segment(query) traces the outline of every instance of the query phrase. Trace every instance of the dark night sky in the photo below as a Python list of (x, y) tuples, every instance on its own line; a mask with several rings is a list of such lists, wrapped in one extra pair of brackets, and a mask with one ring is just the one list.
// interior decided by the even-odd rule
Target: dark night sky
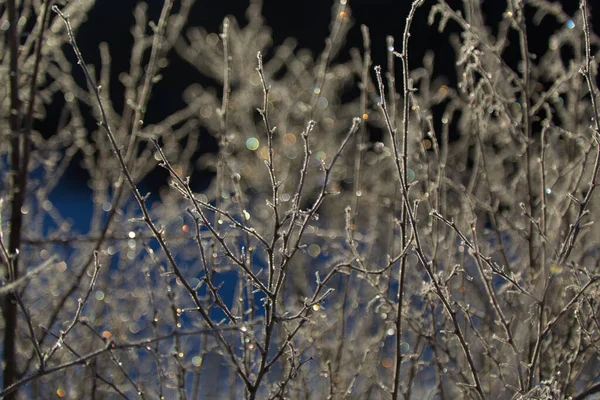
[[(87, 22), (78, 29), (77, 38), (87, 63), (99, 64), (98, 44), (104, 41), (108, 43), (111, 51), (113, 76), (127, 69), (133, 40), (130, 31), (134, 22), (132, 11), (138, 0), (99, 0), (88, 16)], [(280, 44), (288, 37), (296, 37), (299, 48), (308, 48), (316, 52), (322, 51), (328, 33), (333, 0), (264, 0), (263, 13), (267, 25), (272, 28), (274, 46)], [(365, 23), (370, 29), (372, 44), (373, 65), (385, 63), (386, 35), (392, 35), (399, 44), (403, 32), (405, 19), (411, 4), (410, 0), (348, 0), (354, 22), (340, 57), (347, 59), (350, 47), (362, 47), (360, 25)], [(146, 114), (160, 119), (184, 106), (180, 93), (192, 82), (204, 83), (202, 77), (190, 66), (175, 57), (170, 57), (170, 63), (166, 70), (161, 71), (164, 79), (156, 85)], [(453, 60), (452, 50), (448, 44), (448, 31), (452, 30), (451, 23), (443, 35), (427, 24), (427, 15), (434, 0), (427, 0), (425, 5), (418, 12), (412, 28), (410, 55), (411, 69), (419, 66), (425, 51), (432, 48), (436, 53), (436, 74), (453, 76), (453, 62), (444, 62), (445, 59)], [(242, 26), (246, 23), (244, 15), (248, 4), (247, 0), (197, 0), (190, 16), (189, 26), (203, 26), (208, 32), (219, 32), (223, 17), (233, 15)], [(546, 18), (543, 26), (530, 39), (531, 50), (546, 49), (548, 36), (556, 27)], [(504, 0), (486, 0), (484, 4), (484, 10), (492, 26), (501, 19), (505, 4)], [(150, 19), (157, 20), (163, 4), (163, 0), (147, 0)], [(84, 172), (77, 170), (76, 162), (66, 178), (72, 183), (85, 181), (87, 177)], [(565, 11), (571, 15), (580, 3), (576, 0), (562, 0)], [(111, 88), (118, 109), (123, 96), (116, 88)], [(458, 8), (461, 0), (449, 0), (450, 5)], [(49, 128), (57, 126), (53, 121), (48, 121)], [(52, 107), (49, 111), (50, 120), (53, 114)], [(518, 61), (518, 52), (513, 58)]]
[[(114, 74), (126, 70), (133, 39), (129, 31), (134, 22), (132, 11), (138, 0), (99, 0), (88, 16), (88, 21), (78, 30), (78, 40), (87, 63), (97, 64), (99, 60), (98, 43), (107, 41), (111, 50)], [(333, 0), (264, 0), (263, 11), (267, 25), (272, 28), (274, 45), (280, 44), (289, 36), (297, 38), (299, 48), (309, 48), (315, 52), (322, 50), (329, 28)], [(365, 24), (370, 28), (374, 64), (385, 64), (386, 35), (393, 35), (399, 43), (404, 27), (405, 19), (411, 4), (411, 0), (349, 0), (354, 24), (348, 36), (345, 49), (341, 52), (340, 57), (348, 57), (348, 48), (362, 46), (360, 25)], [(447, 32), (453, 28), (451, 23), (443, 35), (427, 25), (427, 15), (434, 0), (427, 0), (422, 8), (418, 11), (412, 27), (411, 68), (419, 67), (425, 49), (434, 49), (440, 66), (440, 74), (452, 73), (452, 62), (444, 63), (443, 59), (452, 57), (447, 38)], [(203, 26), (208, 32), (219, 32), (224, 16), (233, 15), (242, 26), (245, 22), (244, 14), (248, 4), (247, 0), (197, 0), (192, 10), (189, 26)], [(179, 93), (192, 82), (203, 82), (194, 69), (172, 56), (171, 63), (163, 73), (166, 78), (170, 73), (177, 77), (176, 81), (170, 80), (168, 85), (157, 85), (160, 96), (155, 92), (150, 107), (156, 106), (162, 112), (169, 112), (182, 105)], [(500, 19), (505, 8), (505, 0), (486, 0), (483, 6), (491, 25)], [(542, 32), (550, 32), (557, 27), (547, 23), (543, 28), (530, 38), (530, 45), (534, 51), (547, 45), (547, 35)], [(157, 21), (163, 0), (147, 0), (150, 17)], [(576, 0), (562, 0), (565, 11), (572, 14), (580, 3)], [(457, 7), (463, 2), (459, 0), (448, 0), (451, 5)], [(159, 98), (166, 99), (160, 104), (156, 103)]]

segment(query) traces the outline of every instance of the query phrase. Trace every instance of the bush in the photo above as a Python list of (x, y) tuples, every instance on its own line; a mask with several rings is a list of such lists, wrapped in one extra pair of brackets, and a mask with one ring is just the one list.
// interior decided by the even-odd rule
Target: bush
[[(590, 30), (586, 0), (572, 16), (550, 1), (508, 1), (498, 25), (486, 25), (482, 1), (468, 1), (454, 9), (445, 0), (413, 2), (399, 46), (389, 37), (386, 67), (371, 66), (369, 28), (362, 26), (363, 42), (347, 56), (338, 57), (351, 23), (349, 4), (342, 0), (333, 5), (330, 35), (322, 52), (316, 57), (287, 41), (271, 50), (271, 33), (263, 23), (259, 1), (251, 0), (244, 28), (231, 18), (224, 19), (219, 36), (185, 24), (194, 0), (165, 1), (159, 20), (149, 21), (144, 3), (136, 8), (130, 71), (117, 77), (124, 89), (123, 108), (110, 92), (115, 85), (108, 45), (100, 46), (101, 66), (88, 65), (73, 36), (95, 1), (79, 1), (51, 7), (52, 1), (25, 2), (6, 0), (3, 12), (0, 86), (2, 137), (1, 235), (4, 398), (47, 398), (51, 393), (70, 398), (420, 398), (585, 398), (599, 391), (599, 259), (596, 188), (600, 166), (600, 130), (597, 97), (597, 36)], [(220, 85), (220, 90), (192, 83), (182, 95), (187, 105), (161, 121), (146, 113), (151, 94), (169, 60), (177, 56)], [(414, 13), (429, 13), (429, 24), (448, 36), (455, 55), (456, 78), (438, 76), (434, 52), (427, 52), (418, 69), (407, 70)], [(89, 175), (90, 211), (83, 218), (83, 234), (63, 214), (64, 173), (77, 157)], [(542, 54), (531, 53), (529, 42), (543, 20), (557, 25)], [(139, 187), (160, 166), (169, 176), (169, 187), (146, 195)], [(36, 127), (49, 119), (60, 96), (65, 100), (53, 135), (45, 138)], [(188, 176), (210, 169), (215, 174), (208, 189), (194, 189)], [(218, 151), (195, 157), (204, 144), (198, 132), (209, 132), (218, 144)]]

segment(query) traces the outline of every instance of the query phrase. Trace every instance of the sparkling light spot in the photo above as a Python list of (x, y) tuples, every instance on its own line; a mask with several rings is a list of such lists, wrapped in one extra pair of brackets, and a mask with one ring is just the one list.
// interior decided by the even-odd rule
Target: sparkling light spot
[(215, 33), (210, 33), (206, 38), (206, 43), (211, 46), (212, 46), (216, 45), (219, 41), (219, 35), (218, 35)]
[(566, 27), (569, 29), (573, 29), (575, 26), (575, 24), (573, 20), (568, 20), (566, 23)]
[(323, 121), (324, 128), (327, 130), (331, 130), (333, 127), (335, 123), (335, 122), (332, 118), (328, 117), (329, 118), (325, 118)]
[(286, 133), (283, 138), (284, 144), (288, 145), (292, 145), (296, 143), (296, 139), (297, 140), (295, 135), (291, 133)]
[(259, 157), (264, 160), (268, 160), (269, 156), (269, 151), (267, 147), (265, 146), (264, 146), (260, 149), (259, 153)]
[(308, 253), (312, 258), (318, 257), (321, 252), (321, 247), (316, 244), (311, 244), (308, 249)]
[(552, 275), (560, 274), (563, 270), (563, 266), (559, 265), (551, 265), (550, 267), (550, 271)]
[(212, 107), (208, 105), (207, 105), (200, 107), (200, 115), (204, 118), (209, 118), (212, 116), (213, 112)]
[(249, 150), (253, 151), (257, 150), (259, 146), (259, 142), (257, 138), (252, 137), (246, 140), (246, 146)]
[(327, 108), (328, 104), (328, 100), (324, 98), (320, 98), (317, 104), (317, 106), (319, 109), (323, 109)]

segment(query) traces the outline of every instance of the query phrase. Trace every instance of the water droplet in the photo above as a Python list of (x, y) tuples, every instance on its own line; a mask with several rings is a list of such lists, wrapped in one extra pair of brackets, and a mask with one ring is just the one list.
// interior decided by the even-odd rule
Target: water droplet
[(565, 25), (566, 25), (567, 29), (573, 29), (575, 26), (575, 24), (573, 20), (568, 20)]

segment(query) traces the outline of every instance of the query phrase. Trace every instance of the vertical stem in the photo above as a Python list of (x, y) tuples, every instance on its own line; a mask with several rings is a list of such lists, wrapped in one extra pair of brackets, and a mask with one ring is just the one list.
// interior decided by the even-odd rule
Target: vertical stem
[[(10, 184), (11, 208), (9, 243), (9, 253), (13, 259), (11, 265), (7, 264), (5, 276), (9, 282), (18, 279), (19, 271), (18, 266), (23, 220), (22, 208), (24, 203), (27, 173), (27, 165), (23, 165), (23, 148), (25, 144), (20, 132), (21, 104), (18, 93), (19, 88), (18, 49), (17, 20), (15, 0), (7, 0), (7, 6), (9, 25), (8, 36), (10, 60), (9, 68), (10, 104), (9, 122), (11, 139), (11, 163)], [(4, 367), (3, 372), (3, 387), (8, 387), (18, 379), (16, 353), (17, 309), (17, 302), (14, 294), (10, 293), (2, 301), (2, 312), (5, 324), (5, 329), (3, 352)], [(14, 399), (16, 394), (8, 394), (5, 399)]]
[(369, 28), (362, 24), (361, 29), (363, 40), (364, 52), (362, 69), (361, 74), (360, 101), (360, 109), (361, 117), (365, 122), (361, 126), (356, 136), (356, 148), (354, 168), (352, 211), (351, 230), (352, 237), (354, 237), (354, 230), (356, 223), (356, 219), (358, 215), (361, 195), (361, 176), (362, 164), (366, 148), (367, 136), (368, 134), (366, 121), (368, 117), (367, 101), (368, 97), (367, 93), (369, 81), (369, 71), (371, 64), (371, 48)]
[[(525, 10), (520, 2), (517, 14), (517, 22), (522, 64), (522, 72), (521, 76), (522, 84), (521, 102), (523, 123), (522, 124), (523, 134), (527, 141), (526, 145), (525, 162), (528, 193), (528, 206), (532, 217), (536, 218), (538, 214), (538, 210), (536, 204), (535, 181), (536, 181), (534, 168), (532, 168), (531, 162), (535, 157), (531, 131), (530, 106), (530, 97), (529, 93), (530, 89), (530, 64), (528, 48), (528, 39), (526, 31), (525, 18)], [(539, 263), (536, 254), (538, 247), (539, 237), (538, 232), (533, 219), (530, 219), (528, 237), (530, 266), (535, 274), (539, 269)]]
[[(407, 168), (409, 118), (410, 106), (410, 86), (408, 56), (408, 43), (410, 35), (410, 30), (416, 9), (424, 2), (421, 0), (415, 0), (412, 4), (406, 23), (403, 35), (401, 61), (403, 85), (403, 104), (402, 127), (401, 173), (402, 177), (400, 190), (407, 196), (409, 190)], [(396, 319), (396, 358), (392, 398), (395, 400), (400, 398), (401, 394), (401, 366), (403, 359), (402, 349), (403, 319), (403, 302), (405, 286), (406, 263), (407, 259), (405, 253), (400, 259), (398, 292), (397, 293), (398, 311)], [(405, 248), (408, 238), (408, 230), (409, 228), (407, 202), (403, 202), (402, 206), (400, 219), (401, 235), (400, 239), (401, 243), (401, 248)], [(397, 137), (393, 137), (393, 145), (397, 146)], [(392, 114), (391, 118), (392, 124), (396, 116)], [(395, 88), (390, 88), (392, 94)], [(395, 99), (392, 99), (392, 104), (395, 104)], [(385, 96), (382, 90), (380, 95)], [(393, 73), (393, 71), (388, 71), (388, 73)]]

